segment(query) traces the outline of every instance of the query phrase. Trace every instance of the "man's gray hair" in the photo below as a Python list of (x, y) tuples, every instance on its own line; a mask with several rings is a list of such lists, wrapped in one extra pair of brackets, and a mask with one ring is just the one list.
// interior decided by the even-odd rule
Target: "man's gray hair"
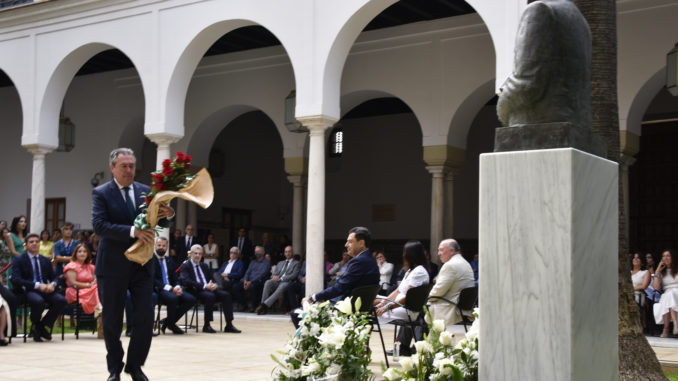
[(236, 249), (237, 253), (240, 254), (240, 251), (238, 247), (236, 246), (234, 246), (229, 249), (229, 253), (234, 249)]
[(460, 252), (461, 251), (461, 247), (460, 246), (456, 240), (450, 238), (445, 240), (449, 248), (455, 250), (456, 252)]
[(203, 247), (202, 246), (198, 244), (195, 244), (191, 246), (190, 250), (191, 254), (195, 249), (200, 248), (198, 249), (203, 250)]
[(109, 156), (109, 164), (114, 166), (116, 165), (118, 156), (122, 155), (133, 156), (136, 162), (136, 158), (132, 149), (128, 148), (117, 148), (112, 151), (111, 152)]

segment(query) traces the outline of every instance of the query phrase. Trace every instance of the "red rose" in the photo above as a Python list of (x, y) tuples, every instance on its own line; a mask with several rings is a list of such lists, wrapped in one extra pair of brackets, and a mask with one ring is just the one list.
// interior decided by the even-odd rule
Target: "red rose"
[(146, 206), (147, 205), (149, 205), (152, 199), (150, 196), (146, 196), (145, 199)]
[(184, 162), (190, 162), (192, 161), (192, 157), (190, 155), (186, 155), (185, 158)]
[(163, 174), (161, 173), (154, 173), (153, 175), (152, 173), (153, 182), (157, 183), (161, 183), (163, 179)]
[(169, 166), (167, 166), (163, 168), (162, 172), (166, 177), (170, 177), (173, 173), (173, 169)]
[(162, 163), (163, 167), (166, 168), (170, 167), (172, 163), (173, 162), (169, 159), (165, 159)]
[(166, 190), (166, 188), (165, 184), (161, 182), (162, 183), (158, 183), (156, 187), (158, 191)]
[(180, 163), (184, 161), (185, 157), (184, 158), (184, 153), (180, 151), (179, 150), (176, 154), (176, 159), (177, 163)]
[(191, 163), (190, 162), (186, 162), (185, 164), (184, 162), (184, 169), (189, 169), (191, 167)]

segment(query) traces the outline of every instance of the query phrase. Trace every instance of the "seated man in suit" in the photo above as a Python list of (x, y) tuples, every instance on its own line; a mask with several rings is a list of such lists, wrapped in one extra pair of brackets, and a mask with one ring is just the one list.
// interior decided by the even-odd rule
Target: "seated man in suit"
[(267, 280), (271, 270), (271, 265), (269, 260), (265, 258), (265, 249), (261, 246), (256, 246), (254, 251), (255, 255), (255, 260), (250, 263), (242, 280), (233, 284), (232, 290), (233, 296), (239, 303), (242, 310), (246, 309), (250, 312), (254, 312), (254, 305), (260, 301), (264, 282)]
[[(333, 303), (342, 300), (351, 295), (353, 289), (361, 287), (379, 284), (380, 274), (378, 266), (375, 259), (371, 254), (369, 248), (371, 241), (371, 235), (368, 229), (364, 227), (355, 227), (350, 229), (345, 246), (348, 254), (352, 258), (348, 261), (346, 270), (336, 284), (310, 296), (302, 300), (302, 304), (310, 302), (317, 302), (329, 300)], [(296, 328), (298, 324), (299, 319), (296, 313), (292, 313), (291, 318)]]
[(286, 291), (289, 305), (291, 311), (293, 311), (299, 307), (299, 300), (303, 297), (305, 293), (306, 271), (306, 261), (302, 261), (301, 269), (297, 277), (296, 281), (290, 283)]
[[(438, 255), (443, 264), (437, 276), (435, 284), (429, 293), (429, 297), (435, 296), (444, 298), (456, 303), (462, 289), (476, 286), (472, 267), (464, 258), (461, 254), (461, 248), (455, 239), (445, 239), (439, 244)], [(440, 299), (433, 298), (428, 301), (430, 305), (429, 310), (434, 320), (441, 319), (445, 321), (446, 326), (450, 326), (462, 320), (455, 305), (450, 304)]]
[(233, 285), (243, 277), (245, 271), (243, 261), (239, 258), (240, 254), (239, 249), (234, 246), (229, 250), (229, 260), (223, 263), (221, 267), (213, 275), (214, 280), (221, 289), (229, 291), (231, 290)]
[(217, 333), (210, 325), (213, 318), (214, 303), (218, 300), (222, 303), (223, 311), (227, 324), (223, 332), (238, 333), (242, 332), (232, 324), (233, 318), (233, 308), (231, 295), (226, 291), (217, 289), (217, 284), (211, 280), (207, 281), (207, 276), (210, 272), (209, 267), (204, 263), (200, 262), (203, 253), (203, 249), (201, 245), (196, 244), (191, 247), (190, 252), (190, 259), (180, 266), (180, 279), (181, 283), (187, 291), (196, 296), (204, 305), (205, 324), (202, 331), (208, 333)]
[[(26, 251), (14, 259), (11, 279), (15, 287), (21, 287), (25, 293), (26, 300), (31, 309), (31, 335), (36, 342), (41, 342), (43, 338), (51, 341), (51, 329), (56, 319), (62, 312), (67, 303), (65, 297), (55, 292), (56, 282), (56, 277), (49, 259), (39, 255), (39, 245), (40, 239), (37, 234), (30, 234), (26, 236)], [(44, 317), (41, 317), (46, 303), (50, 309)]]
[(269, 308), (283, 295), (285, 295), (285, 291), (290, 283), (296, 279), (300, 270), (300, 262), (293, 259), (293, 250), (292, 246), (287, 246), (284, 250), (285, 260), (278, 263), (273, 271), (270, 279), (265, 282), (260, 306), (256, 310), (257, 315), (266, 314)]
[(168, 240), (164, 237), (157, 237), (155, 247), (155, 254), (153, 258), (155, 269), (154, 282), (154, 286), (161, 302), (167, 306), (167, 317), (161, 321), (160, 329), (164, 334), (167, 327), (175, 334), (182, 334), (185, 332), (179, 328), (176, 323), (187, 311), (195, 305), (196, 301), (195, 297), (188, 293), (184, 292), (182, 287), (178, 283), (175, 267), (172, 259), (167, 256)]

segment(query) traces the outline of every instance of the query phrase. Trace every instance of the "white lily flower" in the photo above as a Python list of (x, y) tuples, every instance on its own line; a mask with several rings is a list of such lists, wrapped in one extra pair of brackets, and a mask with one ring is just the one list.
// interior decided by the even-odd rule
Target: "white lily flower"
[(340, 301), (335, 304), (335, 308), (347, 315), (351, 315), (353, 312), (352, 308), (351, 299), (350, 297), (346, 297), (344, 300)]
[(452, 344), (453, 340), (453, 336), (450, 332), (446, 331), (442, 331), (439, 338), (439, 341), (442, 345), (449, 346)]
[(446, 326), (444, 320), (438, 319), (433, 322), (433, 329), (439, 331), (437, 332), (441, 332), (445, 331)]
[(411, 358), (406, 357), (402, 357), (400, 360), (401, 367), (404, 372), (408, 372), (413, 369), (413, 366)]
[(400, 380), (400, 377), (393, 368), (388, 368), (383, 374), (383, 376), (386, 380), (391, 381), (395, 381)]

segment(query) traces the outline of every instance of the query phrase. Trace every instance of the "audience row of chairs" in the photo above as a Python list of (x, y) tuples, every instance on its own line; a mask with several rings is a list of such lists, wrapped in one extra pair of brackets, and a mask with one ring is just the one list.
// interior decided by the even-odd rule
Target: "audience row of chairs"
[[(432, 285), (426, 284), (408, 290), (404, 305), (389, 299), (389, 301), (397, 304), (398, 306), (403, 307), (410, 311), (419, 313), (417, 319), (412, 319), (408, 313), (408, 320), (395, 320), (388, 323), (395, 325), (394, 334), (394, 342), (396, 341), (398, 329), (410, 329), (416, 340), (423, 340), (423, 333), (427, 333), (428, 329), (423, 312), (423, 309), (429, 299), (440, 299), (450, 304), (452, 308), (456, 308), (463, 320), (462, 321), (465, 331), (468, 331), (467, 325), (472, 324), (471, 315), (468, 311), (472, 311), (477, 304), (478, 298), (478, 287), (467, 288), (462, 290), (457, 304), (448, 299), (441, 297), (429, 297), (429, 295)], [(379, 285), (358, 288), (352, 291), (352, 302), (354, 303), (357, 298), (361, 298), (361, 306), (360, 311), (369, 314), (370, 322), (372, 328), (372, 332), (378, 332), (380, 337), (382, 347), (384, 354), (386, 366), (389, 367), (389, 363), (381, 328), (373, 303), (380, 289)], [(417, 328), (420, 328), (422, 335), (416, 335)]]

